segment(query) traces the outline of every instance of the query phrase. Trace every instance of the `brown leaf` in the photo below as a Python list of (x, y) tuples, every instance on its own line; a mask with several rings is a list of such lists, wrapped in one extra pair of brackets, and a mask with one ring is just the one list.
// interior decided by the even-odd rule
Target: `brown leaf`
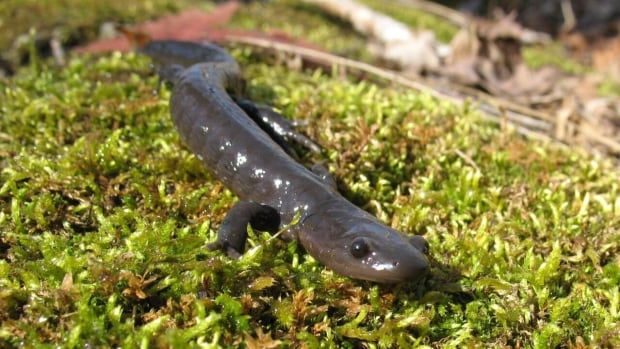
[(66, 273), (64, 277), (61, 285), (61, 289), (66, 292), (68, 292), (72, 289), (73, 285), (73, 278), (72, 273)]
[(264, 348), (269, 349), (278, 347), (283, 342), (280, 340), (275, 340), (271, 338), (271, 333), (264, 334), (260, 327), (256, 329), (256, 338), (247, 333), (244, 334), (244, 338), (246, 346), (250, 349), (260, 349)]
[[(229, 1), (216, 7), (209, 13), (204, 12), (196, 8), (192, 8), (173, 15), (162, 17), (153, 21), (148, 21), (127, 29), (134, 33), (139, 32), (149, 36), (152, 39), (169, 39), (195, 41), (204, 39), (206, 31), (211, 28), (221, 26), (227, 23), (239, 7), (240, 3), (236, 1)], [(129, 40), (123, 36), (116, 37), (118, 38), (100, 40), (75, 48), (74, 51), (78, 53), (91, 53), (104, 52), (116, 50), (121, 51), (128, 51), (132, 49)]]
[(542, 35), (524, 28), (515, 21), (515, 13), (507, 15), (500, 15), (497, 20), (479, 19), (473, 19), (470, 27), (462, 30), (454, 38), (451, 44), (452, 50), (451, 56), (446, 60), (446, 66), (442, 68), (441, 73), (450, 77), (454, 82), (482, 88), (495, 96), (508, 97), (512, 100), (528, 105), (539, 103), (543, 100), (550, 100), (559, 94), (555, 90), (555, 83), (560, 75), (558, 69), (546, 68), (536, 71), (529, 68), (524, 64), (521, 51), (522, 43), (534, 41), (538, 42), (545, 41)]
[(617, 58), (620, 57), (620, 35), (607, 40), (594, 49), (591, 54), (593, 67), (597, 70), (603, 73), (608, 77), (613, 79), (617, 82), (620, 82), (620, 60)]

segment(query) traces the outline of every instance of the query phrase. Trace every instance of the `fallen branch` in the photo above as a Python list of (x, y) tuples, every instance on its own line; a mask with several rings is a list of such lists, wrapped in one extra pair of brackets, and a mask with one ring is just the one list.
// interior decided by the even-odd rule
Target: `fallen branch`
[(436, 39), (433, 31), (427, 30), (412, 31), (407, 25), (382, 13), (375, 11), (369, 7), (353, 0), (305, 0), (305, 2), (315, 5), (323, 10), (348, 22), (359, 32), (369, 38), (368, 49), (373, 55), (402, 69), (414, 72), (419, 72), (436, 69), (441, 65), (440, 51), (445, 55), (449, 50), (449, 46), (443, 45)]

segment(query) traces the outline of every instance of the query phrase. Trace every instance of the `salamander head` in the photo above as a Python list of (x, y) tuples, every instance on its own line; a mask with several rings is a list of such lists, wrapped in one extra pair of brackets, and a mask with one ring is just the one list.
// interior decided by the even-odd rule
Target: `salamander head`
[(355, 224), (344, 233), (338, 234), (315, 231), (312, 235), (300, 233), (299, 237), (301, 242), (308, 252), (328, 267), (339, 274), (353, 278), (383, 283), (392, 283), (414, 281), (426, 273), (429, 269), (429, 265), (425, 255), (428, 249), (428, 243), (421, 236), (407, 236), (374, 220), (364, 221)]

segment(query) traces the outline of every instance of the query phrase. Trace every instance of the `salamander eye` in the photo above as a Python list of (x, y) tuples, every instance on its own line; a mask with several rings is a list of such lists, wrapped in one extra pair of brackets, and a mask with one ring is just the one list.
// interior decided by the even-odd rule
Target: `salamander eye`
[(351, 245), (350, 250), (353, 257), (357, 258), (361, 258), (368, 254), (369, 250), (368, 244), (366, 242), (363, 238), (356, 238)]

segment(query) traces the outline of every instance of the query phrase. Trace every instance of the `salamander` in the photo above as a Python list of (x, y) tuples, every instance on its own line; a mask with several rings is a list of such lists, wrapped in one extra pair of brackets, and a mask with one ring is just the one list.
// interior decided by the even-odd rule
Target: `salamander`
[[(429, 246), (425, 239), (416, 235), (406, 235), (385, 225), (372, 215), (351, 203), (339, 193), (334, 180), (323, 166), (316, 165), (309, 169), (298, 162), (288, 142), (297, 141), (314, 151), (320, 148), (313, 142), (294, 130), (293, 124), (271, 108), (242, 98), (244, 83), (239, 65), (224, 49), (214, 44), (176, 41), (152, 41), (138, 50), (151, 57), (159, 68), (159, 75), (173, 85), (170, 101), (170, 112), (175, 126), (182, 140), (211, 173), (222, 182), (239, 198), (220, 225), (217, 241), (209, 248), (222, 250), (232, 257), (240, 256), (245, 250), (248, 223), (254, 229), (274, 233), (283, 227), (289, 226), (283, 235), (287, 240), (296, 239), (311, 256), (337, 273), (351, 278), (383, 283), (393, 283), (417, 280), (428, 271), (429, 265), (426, 256)], [(290, 224), (295, 217), (297, 224)]]

